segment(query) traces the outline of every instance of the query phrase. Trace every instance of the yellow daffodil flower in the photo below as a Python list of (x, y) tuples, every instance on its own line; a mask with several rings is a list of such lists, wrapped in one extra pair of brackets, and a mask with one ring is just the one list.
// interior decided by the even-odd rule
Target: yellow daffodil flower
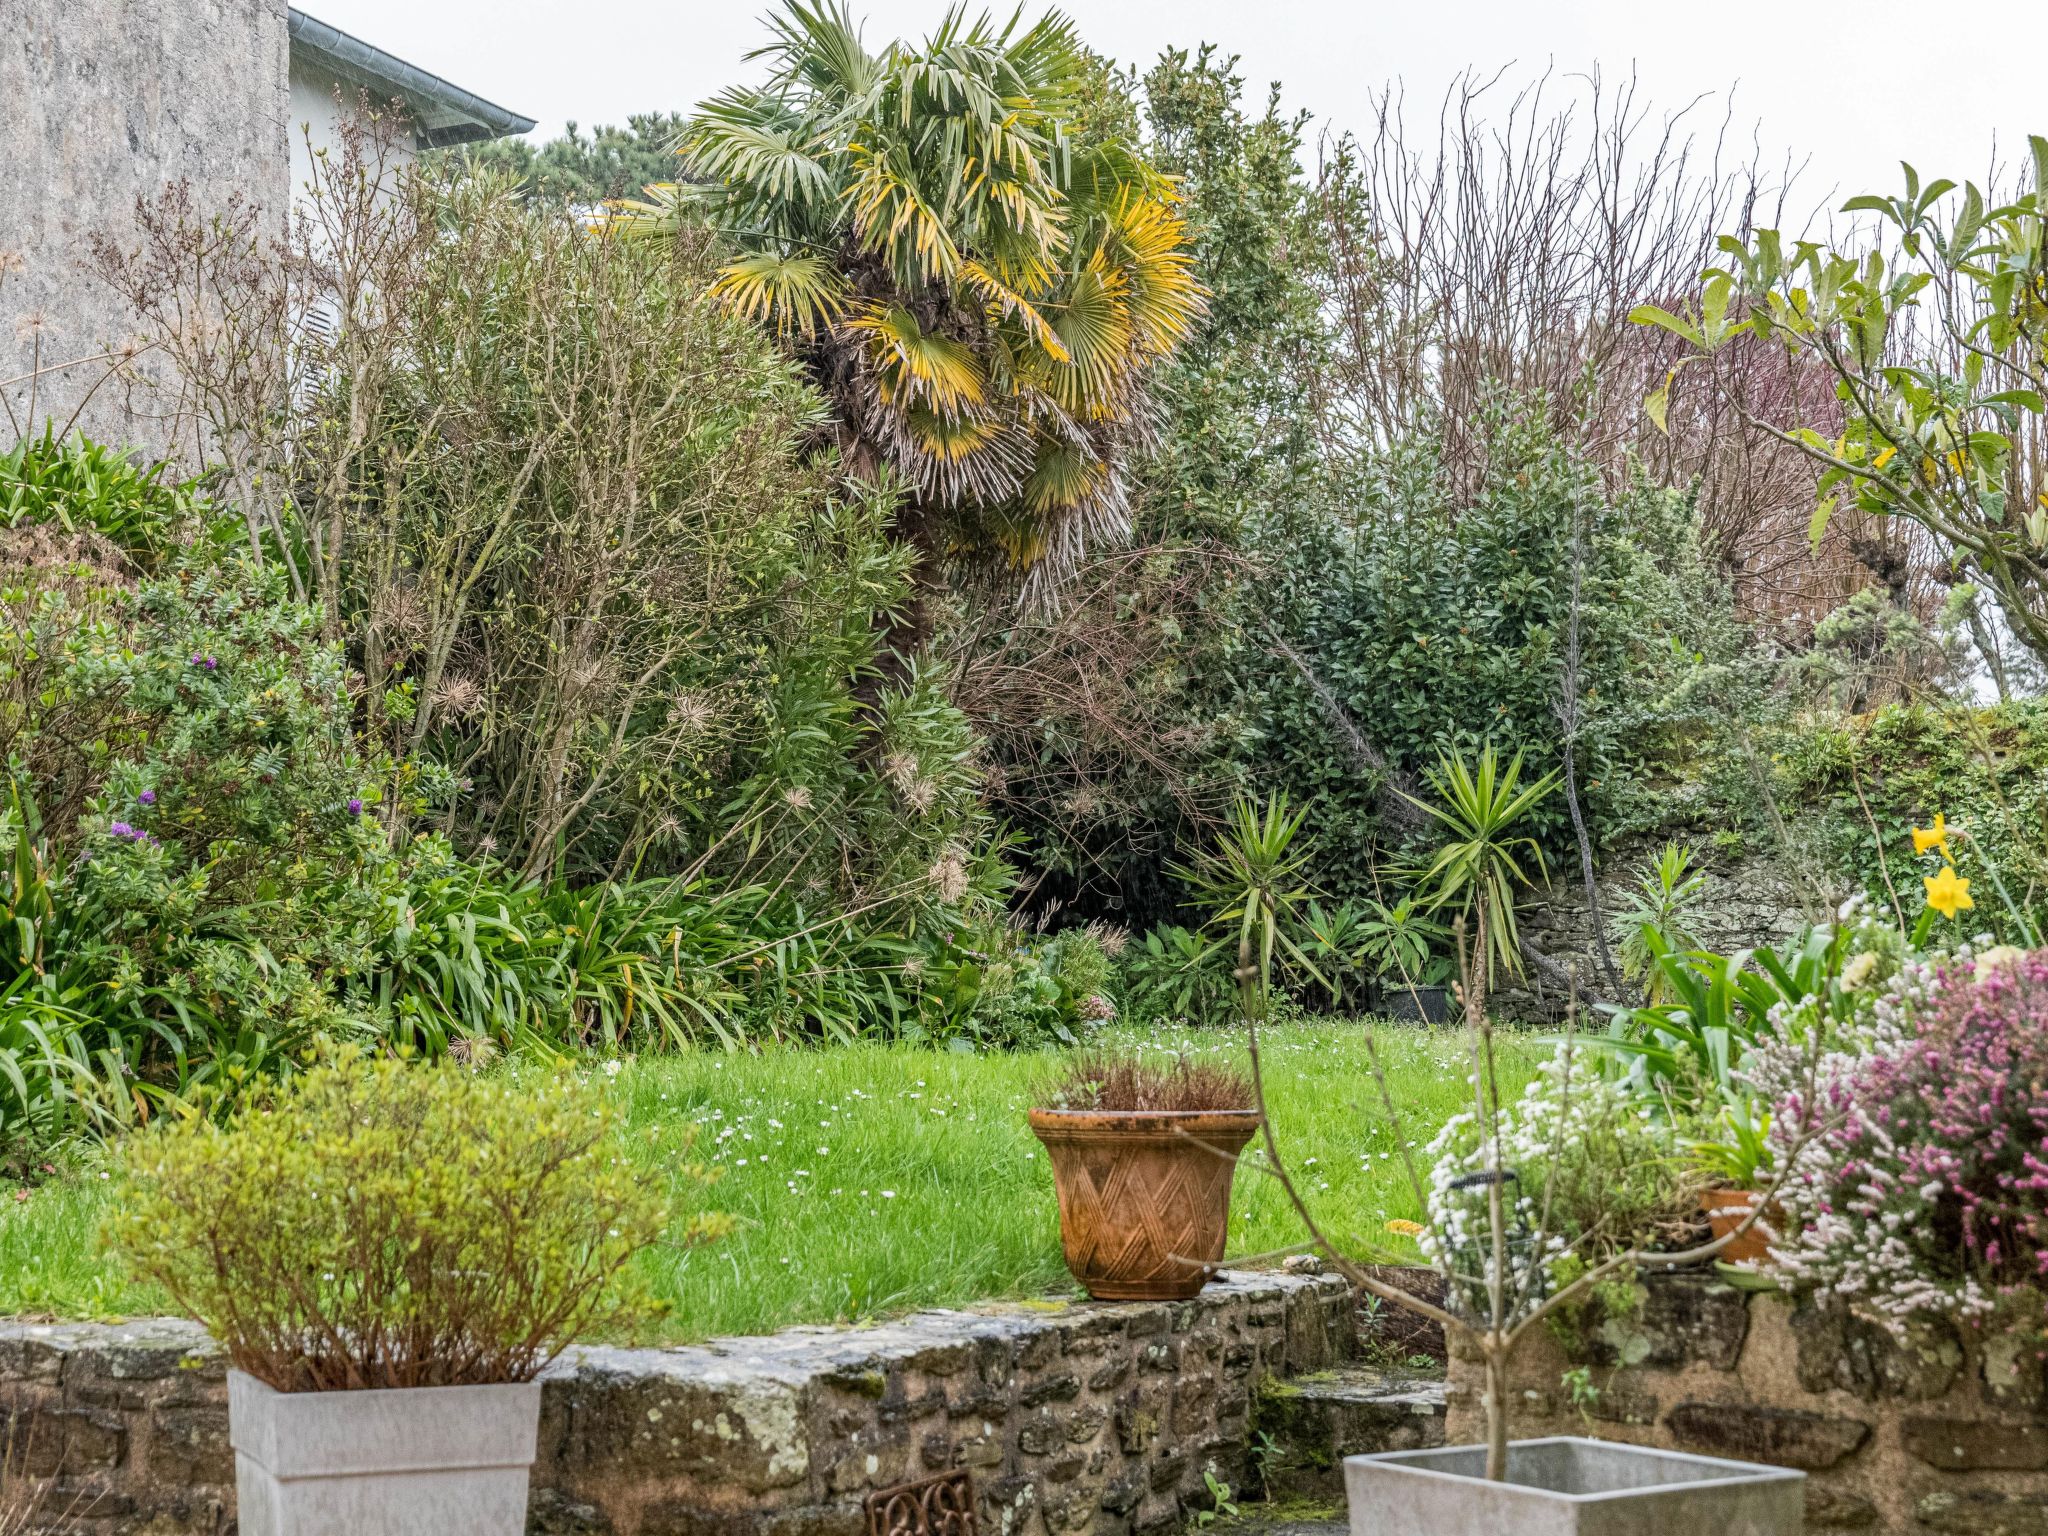
[(1384, 1227), (1387, 1232), (1397, 1235), (1412, 1237), (1420, 1236), (1426, 1229), (1420, 1224), (1406, 1219), (1393, 1219), (1385, 1222)]
[(1953, 921), (1959, 911), (1972, 909), (1974, 904), (1968, 893), (1969, 880), (1957, 876), (1953, 864), (1944, 866), (1937, 875), (1924, 878), (1928, 905)]
[(1938, 849), (1946, 861), (1953, 862), (1948, 843), (1948, 837), (1944, 814), (1938, 813), (1931, 828), (1912, 827), (1911, 833), (1916, 855), (1923, 855), (1931, 849)]

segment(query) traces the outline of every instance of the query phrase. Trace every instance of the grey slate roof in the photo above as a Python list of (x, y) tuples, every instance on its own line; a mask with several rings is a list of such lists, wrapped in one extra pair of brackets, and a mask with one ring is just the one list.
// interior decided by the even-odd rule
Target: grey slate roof
[(290, 47), (294, 61), (305, 60), (378, 98), (403, 100), (412, 115), (425, 144), (436, 147), (480, 141), (531, 131), (536, 122), (505, 109), (292, 7), (288, 19)]

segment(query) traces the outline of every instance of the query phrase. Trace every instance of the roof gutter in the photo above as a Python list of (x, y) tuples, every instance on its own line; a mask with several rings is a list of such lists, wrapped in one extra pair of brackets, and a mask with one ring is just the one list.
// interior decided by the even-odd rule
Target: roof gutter
[(432, 147), (480, 141), (528, 132), (536, 126), (535, 120), (515, 114), (292, 7), (287, 14), (290, 46), (307, 53), (338, 74), (407, 99), (415, 99), (461, 113), (473, 121), (431, 129), (421, 124), (421, 134)]

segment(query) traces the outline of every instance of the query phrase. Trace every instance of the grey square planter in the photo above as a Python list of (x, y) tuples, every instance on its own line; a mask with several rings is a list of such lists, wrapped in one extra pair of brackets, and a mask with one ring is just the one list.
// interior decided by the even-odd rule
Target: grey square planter
[(230, 1439), (236, 1453), (239, 1536), (520, 1536), (525, 1531), (529, 1470), (535, 1455), (540, 1395), (539, 1383), (347, 1392), (279, 1393), (241, 1372), (229, 1373)]
[(1802, 1536), (1805, 1475), (1798, 1471), (1573, 1437), (1552, 1437), (1511, 1443), (1506, 1482), (1484, 1480), (1485, 1449), (1469, 1446), (1345, 1458), (1344, 1467), (1352, 1536), (1692, 1536)]

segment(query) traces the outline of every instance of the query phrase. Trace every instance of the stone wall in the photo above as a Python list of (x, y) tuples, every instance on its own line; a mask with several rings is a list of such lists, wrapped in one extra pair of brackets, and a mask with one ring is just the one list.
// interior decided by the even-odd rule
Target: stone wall
[[(1980, 1536), (2044, 1536), (2048, 1531), (2048, 1411), (2040, 1350), (1940, 1327), (1924, 1329), (1902, 1345), (1871, 1324), (1775, 1294), (1747, 1295), (1704, 1274), (1658, 1277), (1639, 1289), (1640, 1307), (1626, 1318), (1590, 1315), (1527, 1342), (1514, 1364), (1514, 1436), (1581, 1434), (1798, 1468), (1808, 1473), (1808, 1529), (1861, 1531), (1883, 1536), (1968, 1532)], [(1479, 1366), (1453, 1351), (1446, 1432), (1450, 1444), (1484, 1438)], [(1595, 1396), (1575, 1404), (1564, 1373), (1584, 1367)]]
[[(19, 256), (22, 265), (0, 281), (0, 381), (0, 390), (19, 418), (31, 403), (27, 374), (39, 338), (43, 364), (82, 357), (125, 342), (136, 328), (121, 302), (81, 268), (93, 233), (131, 242), (135, 201), (156, 196), (169, 181), (190, 180), (196, 208), (212, 211), (233, 193), (277, 211), (288, 199), (286, 0), (195, 0), (142, 4), (132, 0), (6, 0), (0, 32), (0, 257)], [(108, 442), (163, 445), (145, 388), (100, 387), (80, 420), (86, 430)], [(44, 379), (34, 408), (38, 419), (54, 414), (60, 425), (105, 371), (95, 364)], [(137, 369), (153, 375), (161, 360), (145, 356)]]
[[(1783, 941), (1826, 913), (1811, 892), (1802, 893), (1788, 876), (1782, 861), (1751, 857), (1736, 861), (1716, 861), (1703, 849), (1696, 854), (1696, 867), (1706, 880), (1700, 900), (1699, 934), (1705, 948), (1721, 955)], [(1528, 898), (1518, 913), (1519, 927), (1532, 946), (1598, 987), (1593, 928), (1575, 857), (1562, 857), (1551, 868), (1552, 880)], [(1609, 853), (1597, 881), (1603, 917), (1610, 923), (1631, 906), (1630, 898), (1657, 849), (1638, 847)], [(1531, 971), (1526, 985), (1509, 981), (1494, 993), (1495, 1009), (1511, 1016), (1546, 1022), (1560, 1018), (1566, 1001), (1559, 988)]]
[[(869, 1328), (809, 1328), (672, 1350), (588, 1348), (563, 1358), (546, 1379), (528, 1528), (541, 1536), (864, 1536), (867, 1493), (953, 1467), (972, 1470), (985, 1536), (1124, 1536), (1177, 1528), (1191, 1508), (1209, 1508), (1203, 1472), (1245, 1487), (1253, 1393), (1264, 1379), (1327, 1370), (1353, 1340), (1349, 1292), (1337, 1278), (1242, 1274), (1221, 1278), (1190, 1303), (1030, 1303), (924, 1314)], [(81, 1536), (224, 1536), (233, 1529), (233, 1460), (228, 1441), (224, 1357), (194, 1324), (155, 1320), (123, 1325), (0, 1323), (0, 1402), (35, 1475), (57, 1477), (56, 1508), (79, 1499)]]

